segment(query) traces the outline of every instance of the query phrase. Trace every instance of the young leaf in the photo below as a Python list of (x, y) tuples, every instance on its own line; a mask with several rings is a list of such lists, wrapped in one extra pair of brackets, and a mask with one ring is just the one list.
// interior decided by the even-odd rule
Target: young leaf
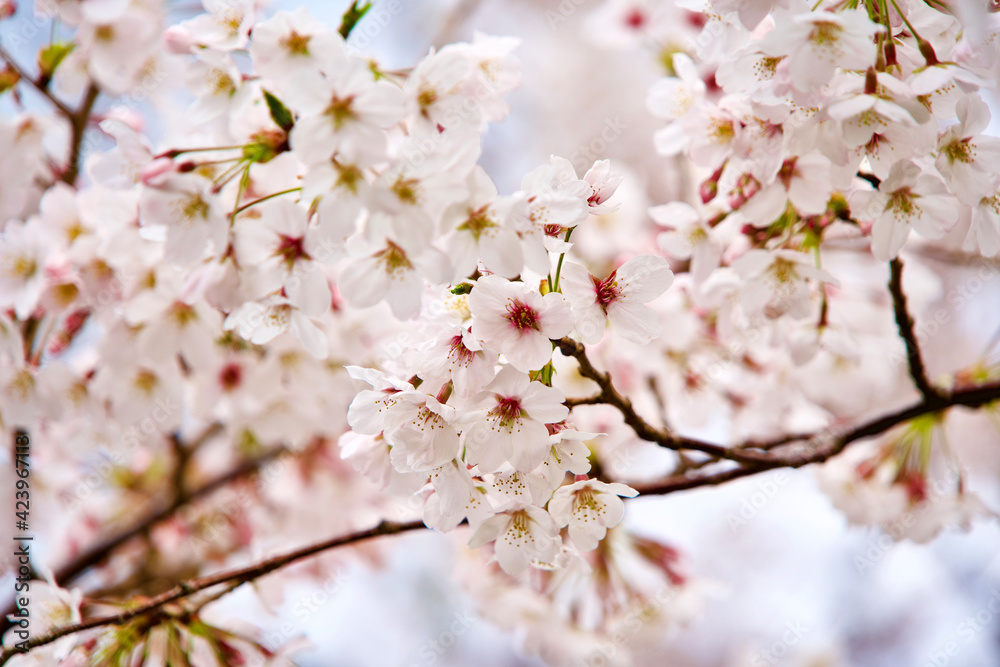
[(371, 1), (366, 2), (359, 6), (357, 0), (354, 0), (351, 5), (345, 12), (342, 17), (342, 21), (339, 32), (344, 39), (346, 39), (360, 19), (369, 11), (373, 4)]
[(263, 91), (272, 119), (284, 132), (288, 132), (294, 127), (294, 119), (291, 113), (278, 98), (266, 90)]

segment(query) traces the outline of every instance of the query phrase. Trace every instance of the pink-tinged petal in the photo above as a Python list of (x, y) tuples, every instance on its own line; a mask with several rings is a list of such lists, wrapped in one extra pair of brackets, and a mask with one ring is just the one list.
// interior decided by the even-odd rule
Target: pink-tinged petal
[[(538, 370), (547, 364), (551, 358), (552, 350), (552, 344), (547, 336), (538, 332), (533, 332), (521, 336), (514, 345), (505, 347), (502, 352), (512, 366), (523, 372)], [(573, 323), (570, 319), (570, 328)]]
[(843, 121), (851, 119), (874, 107), (877, 99), (873, 95), (852, 95), (846, 98), (832, 103), (827, 106), (826, 110), (830, 117)]
[(959, 206), (957, 202), (953, 197), (940, 195), (928, 195), (918, 197), (915, 202), (920, 212), (912, 220), (915, 231), (925, 238), (934, 239), (940, 238), (954, 227), (958, 220)]
[(511, 575), (516, 576), (524, 572), (530, 564), (531, 559), (527, 549), (528, 536), (518, 539), (511, 530), (500, 535), (496, 540), (494, 549), (498, 564), (506, 572)]
[(567, 335), (573, 329), (573, 321), (570, 307), (562, 294), (552, 292), (542, 297), (543, 308), (540, 325), (541, 331), (547, 338), (556, 339)]
[(550, 446), (548, 442), (548, 430), (542, 423), (532, 420), (524, 420), (521, 425), (517, 440), (510, 455), (510, 462), (516, 470), (523, 472), (530, 472), (539, 466), (546, 458), (550, 450)]
[(602, 341), (606, 328), (607, 318), (605, 311), (595, 302), (573, 310), (576, 321), (576, 329), (580, 336), (582, 342), (587, 345), (596, 345)]
[(958, 101), (956, 105), (956, 113), (961, 123), (963, 137), (970, 137), (980, 134), (988, 127), (991, 116), (988, 105), (977, 95), (969, 95)]
[(467, 545), (471, 549), (477, 549), (495, 540), (500, 532), (504, 530), (510, 519), (508, 515), (504, 514), (497, 514), (485, 520), (474, 532)]
[(654, 135), (654, 142), (657, 152), (662, 155), (675, 155), (683, 151), (690, 143), (690, 138), (683, 127), (679, 122), (674, 122), (657, 131)]
[(911, 226), (904, 221), (898, 221), (891, 215), (879, 217), (872, 230), (872, 254), (880, 261), (887, 261), (896, 257), (908, 238)]
[(301, 313), (293, 312), (291, 317), (290, 330), (302, 344), (308, 353), (317, 359), (326, 359), (328, 355), (328, 340), (326, 334), (311, 320)]
[(311, 317), (319, 317), (326, 313), (331, 307), (332, 295), (329, 284), (325, 275), (314, 262), (304, 262), (285, 283), (285, 291), (290, 301), (306, 314)]
[(641, 255), (630, 260), (621, 266), (616, 272), (616, 281), (620, 287), (623, 299), (634, 300), (640, 303), (646, 303), (662, 295), (672, 284), (674, 276), (670, 268), (669, 262), (665, 258), (653, 255)]
[(658, 224), (662, 226), (674, 228), (684, 228), (697, 223), (700, 219), (698, 212), (691, 206), (683, 202), (672, 202), (667, 204), (653, 207), (650, 208), (648, 212), (651, 218)]
[(679, 259), (688, 259), (691, 257), (695, 247), (691, 233), (686, 230), (675, 232), (663, 232), (657, 236), (657, 241), (658, 245), (664, 252), (672, 257)]
[(573, 308), (582, 308), (596, 303), (596, 295), (593, 281), (591, 275), (587, 269), (581, 265), (573, 262), (564, 262), (560, 276), (560, 289)]
[(662, 329), (662, 325), (659, 314), (650, 308), (639, 303), (624, 301), (619, 301), (611, 304), (608, 311), (609, 318), (617, 334), (629, 341), (639, 344), (646, 344), (659, 336)]
[(774, 261), (774, 256), (765, 250), (754, 249), (748, 252), (731, 264), (732, 268), (743, 278), (752, 278), (761, 275)]

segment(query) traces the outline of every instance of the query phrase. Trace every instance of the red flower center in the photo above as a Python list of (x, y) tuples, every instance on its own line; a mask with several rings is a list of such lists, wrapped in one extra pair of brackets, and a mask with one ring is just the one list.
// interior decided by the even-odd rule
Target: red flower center
[(538, 324), (539, 320), (537, 312), (532, 308), (521, 301), (515, 299), (508, 302), (507, 309), (507, 314), (506, 319), (512, 324), (514, 328), (523, 333), (529, 330), (538, 330)]
[(276, 250), (275, 254), (283, 258), (285, 262), (291, 265), (301, 259), (309, 259), (309, 256), (304, 249), (304, 237), (294, 238), (280, 234), (280, 242)]
[(509, 428), (517, 421), (521, 418), (522, 411), (518, 397), (508, 397), (497, 395), (497, 405), (489, 412), (490, 416), (497, 417), (502, 426)]
[(613, 271), (605, 280), (600, 280), (592, 276), (596, 299), (597, 302), (605, 312), (610, 304), (621, 296), (621, 290), (615, 279), (617, 271)]
[(634, 29), (640, 29), (646, 22), (646, 16), (642, 10), (638, 8), (633, 8), (625, 17), (625, 22), (628, 27)]
[(461, 335), (456, 335), (450, 340), (451, 351), (449, 356), (455, 357), (456, 362), (466, 364), (474, 358), (475, 352), (469, 349), (465, 346)]
[(219, 381), (224, 390), (229, 391), (233, 390), (241, 383), (242, 375), (242, 368), (236, 363), (229, 363), (219, 372)]

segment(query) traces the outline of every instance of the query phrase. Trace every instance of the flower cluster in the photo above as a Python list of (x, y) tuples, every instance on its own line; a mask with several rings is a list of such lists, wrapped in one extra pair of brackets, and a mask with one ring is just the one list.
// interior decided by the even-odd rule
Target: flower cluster
[[(659, 131), (641, 138), (693, 186), (666, 197), (624, 160), (551, 156), (502, 195), (484, 157), (484, 137), (512, 111), (506, 98), (523, 80), (517, 39), (482, 34), (432, 50), (411, 67), (393, 70), (355, 49), (348, 37), (367, 10), (353, 2), (338, 31), (303, 10), (267, 12), (257, 0), (203, 0), (204, 11), (182, 21), (161, 1), (87, 0), (38, 9), (59, 22), (32, 78), (4, 49), (0, 88), (19, 112), (0, 124), (0, 428), (29, 432), (38, 462), (34, 501), (49, 511), (50, 566), (111, 562), (85, 597), (67, 581), (33, 582), (59, 610), (51, 628), (92, 615), (108, 592), (142, 593), (248, 551), (367, 528), (373, 519), (414, 518), (476, 550), (466, 584), (498, 624), (527, 628), (526, 646), (554, 665), (608, 662), (602, 643), (638, 617), (683, 623), (711, 589), (682, 571), (677, 549), (628, 532), (623, 498), (725, 480), (711, 477), (804, 463), (781, 449), (803, 432), (829, 434), (921, 395), (921, 406), (871, 448), (858, 447), (824, 465), (821, 486), (853, 522), (887, 526), (912, 513), (918, 521), (892, 537), (923, 540), (989, 512), (972, 491), (948, 443), (950, 394), (996, 381), (1000, 368), (984, 357), (929, 382), (912, 328), (943, 290), (940, 278), (907, 256), (930, 248), (976, 260), (1000, 253), (1000, 139), (985, 134), (991, 115), (980, 93), (1000, 78), (1000, 27), (992, 15), (963, 20), (940, 2), (609, 0), (573, 20), (604, 49), (651, 54), (661, 70), (645, 98)], [(125, 621), (120, 629), (43, 646), (59, 659), (118, 664), (169, 644), (182, 627), (191, 664), (285, 663), (285, 656), (199, 608)], [(152, 504), (152, 520), (94, 558), (82, 546), (106, 542), (105, 528)], [(731, 450), (680, 437), (704, 427), (722, 427)], [(39, 114), (19, 94), (29, 85), (56, 110)], [(941, 464), (959, 471), (943, 485), (933, 480)], [(807, 462), (821, 462), (840, 451), (813, 449)], [(906, 255), (908, 299), (902, 294), (900, 253)], [(553, 30), (570, 18), (549, 12)], [(0, 22), (15, 12), (0, 0)]]

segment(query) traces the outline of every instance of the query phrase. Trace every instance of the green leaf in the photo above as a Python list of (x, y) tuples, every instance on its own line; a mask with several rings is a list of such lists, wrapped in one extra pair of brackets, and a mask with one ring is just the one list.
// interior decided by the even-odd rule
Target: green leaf
[(54, 74), (57, 68), (67, 55), (72, 52), (75, 47), (75, 43), (52, 43), (40, 50), (38, 56), (38, 64), (41, 76), (44, 81), (50, 80)]
[(269, 92), (265, 90), (263, 92), (272, 118), (279, 127), (287, 133), (294, 127), (294, 119), (291, 113), (280, 100)]
[(347, 39), (349, 35), (355, 26), (371, 8), (373, 3), (370, 1), (366, 2), (359, 6), (358, 1), (354, 0), (351, 5), (345, 12), (342, 17), (342, 21), (339, 32), (344, 39)]
[(0, 71), (0, 94), (1, 94), (14, 87), (19, 82), (20, 78), (16, 71), (8, 66), (4, 69)]

